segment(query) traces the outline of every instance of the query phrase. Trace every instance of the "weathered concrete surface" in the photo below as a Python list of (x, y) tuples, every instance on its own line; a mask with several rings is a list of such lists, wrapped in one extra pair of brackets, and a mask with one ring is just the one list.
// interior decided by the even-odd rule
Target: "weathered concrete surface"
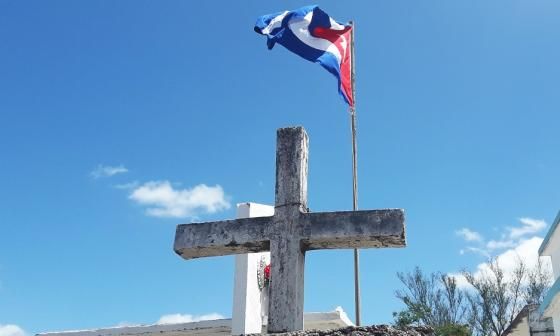
[(279, 128), (277, 134), (276, 167), (275, 207), (275, 208), (290, 207), (297, 207), (303, 212), (307, 212), (307, 186), (308, 164), (308, 144), (309, 142), (307, 134), (302, 127)]
[(404, 210), (400, 209), (387, 209), (383, 210), (372, 210), (314, 213), (304, 213), (299, 211), (293, 214), (298, 229), (287, 230), (284, 219), (277, 216), (240, 219), (198, 224), (183, 224), (177, 226), (174, 248), (175, 252), (186, 259), (234, 254), (269, 251), (271, 238), (275, 235), (291, 234), (298, 237), (302, 244), (302, 250), (354, 248), (399, 247), (405, 246)]
[[(429, 327), (411, 327), (404, 329), (399, 329), (386, 325), (373, 325), (371, 326), (359, 327), (351, 326), (342, 328), (327, 330), (302, 330), (293, 332), (281, 333), (275, 333), (274, 336), (366, 336), (370, 335), (381, 336), (430, 336), (434, 335), (434, 331)], [(253, 334), (255, 336), (262, 334)]]
[(405, 240), (404, 213), (403, 209), (386, 209), (382, 210), (350, 211), (340, 212), (309, 213), (302, 215), (301, 222), (305, 227), (305, 234), (301, 237), (306, 250), (321, 249), (356, 248), (395, 247), (400, 247), (405, 246), (406, 242)]
[(269, 250), (270, 242), (268, 231), (268, 227), (272, 217), (259, 217), (255, 218), (247, 218), (206, 223), (202, 224), (186, 224), (178, 225), (176, 231), (174, 247), (175, 252), (186, 259), (214, 256), (248, 253), (265, 251)]
[(315, 249), (389, 247), (402, 247), (406, 245), (405, 236), (404, 211), (399, 209), (321, 213), (308, 213), (307, 200), (308, 138), (303, 127), (280, 128), (277, 133), (276, 186), (275, 209), (274, 216), (233, 220), (199, 224), (184, 224), (177, 227), (174, 248), (175, 252), (186, 259), (211, 256), (265, 251), (270, 250), (272, 259), (269, 310), (268, 331), (276, 333), (303, 329), (304, 271), (305, 251)]

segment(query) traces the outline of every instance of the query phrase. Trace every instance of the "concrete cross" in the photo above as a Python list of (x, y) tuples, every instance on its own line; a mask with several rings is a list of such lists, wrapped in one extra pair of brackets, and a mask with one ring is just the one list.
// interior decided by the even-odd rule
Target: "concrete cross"
[(308, 136), (302, 127), (280, 128), (277, 133), (275, 211), (273, 216), (250, 218), (195, 224), (177, 225), (174, 247), (176, 253), (186, 259), (266, 251), (271, 251), (271, 276), (269, 305), (268, 332), (273, 333), (303, 330), (304, 277), (304, 260), (306, 251), (318, 249), (400, 247), (406, 246), (405, 237), (404, 210), (398, 209), (313, 213), (308, 213), (307, 198)]

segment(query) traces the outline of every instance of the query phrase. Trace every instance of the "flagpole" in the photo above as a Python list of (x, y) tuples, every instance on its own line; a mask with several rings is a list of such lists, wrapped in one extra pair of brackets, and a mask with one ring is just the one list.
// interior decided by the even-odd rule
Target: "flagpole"
[[(356, 130), (355, 87), (355, 51), (354, 38), (355, 22), (349, 21), (350, 25), (352, 26), (351, 33), (351, 72), (352, 98), (353, 104), (350, 108), (351, 125), (352, 145), (353, 190), (353, 209), (354, 211), (358, 210), (357, 187), (357, 153)], [(361, 326), (361, 313), (360, 290), (359, 267), (359, 250), (354, 248), (354, 273), (355, 295), (355, 303), (356, 325)]]

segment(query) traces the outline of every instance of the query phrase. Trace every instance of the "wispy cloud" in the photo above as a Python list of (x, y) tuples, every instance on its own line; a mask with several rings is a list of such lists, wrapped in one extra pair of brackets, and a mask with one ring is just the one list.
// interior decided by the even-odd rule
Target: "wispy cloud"
[(6, 324), (4, 325), (0, 324), (0, 336), (25, 336), (26, 334), (24, 330), (20, 327), (16, 325), (10, 324)]
[(512, 239), (516, 239), (528, 235), (534, 234), (539, 232), (546, 227), (546, 222), (543, 220), (536, 219), (525, 217), (519, 219), (521, 226), (519, 227), (514, 227), (508, 228), (509, 232), (509, 237)]
[(96, 179), (106, 177), (110, 177), (119, 174), (127, 173), (128, 169), (122, 165), (116, 166), (107, 166), (99, 164), (93, 171), (89, 172), (91, 176)]
[(169, 181), (150, 181), (136, 188), (130, 193), (129, 198), (139, 204), (147, 207), (146, 212), (148, 216), (162, 217), (191, 218), (203, 213), (213, 213), (230, 208), (230, 204), (221, 186), (217, 185), (212, 187), (204, 184), (200, 184), (190, 189), (175, 189)]
[(128, 190), (137, 188), (140, 184), (138, 181), (127, 182), (129, 183), (117, 184), (113, 186), (113, 187), (117, 189), (121, 189)]
[(490, 251), (503, 249), (515, 247), (516, 243), (514, 240), (510, 240), (506, 239), (504, 240), (491, 240), (486, 243), (486, 249)]
[(467, 252), (473, 252), (488, 257), (493, 254), (513, 248), (520, 245), (524, 241), (535, 236), (544, 229), (546, 228), (546, 222), (543, 220), (526, 217), (518, 218), (519, 222), (518, 225), (505, 227), (498, 233), (499, 239), (493, 239), (486, 241), (481, 234), (468, 228), (463, 228), (455, 232), (459, 236), (469, 243), (469, 246), (463, 248), (459, 251), (461, 255)]
[(481, 234), (475, 231), (473, 231), (467, 228), (463, 228), (457, 231), (456, 230), (456, 234), (461, 237), (468, 242), (478, 242), (483, 240), (483, 238)]
[(185, 323), (194, 322), (206, 320), (215, 320), (225, 318), (221, 314), (215, 313), (212, 313), (203, 315), (179, 314), (170, 314), (161, 316), (159, 320), (155, 323), (160, 324), (164, 324)]
[(478, 254), (486, 258), (490, 258), (490, 253), (484, 248), (475, 247), (471, 246), (469, 246), (464, 249), (462, 249), (460, 250), (460, 254), (465, 254), (463, 253), (469, 252), (473, 253)]

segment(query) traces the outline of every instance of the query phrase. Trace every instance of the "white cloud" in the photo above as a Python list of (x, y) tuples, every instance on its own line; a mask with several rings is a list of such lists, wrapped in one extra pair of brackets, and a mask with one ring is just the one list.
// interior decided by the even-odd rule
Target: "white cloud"
[(1, 325), (0, 323), (0, 336), (25, 336), (26, 334), (24, 330), (20, 327), (16, 325), (11, 324)]
[(151, 216), (160, 217), (177, 217), (182, 218), (189, 217), (193, 217), (200, 213), (214, 213), (221, 210), (228, 209), (230, 205), (221, 186), (218, 185), (211, 187), (204, 184), (200, 184), (190, 189), (175, 189), (169, 181), (150, 181), (134, 189), (129, 196), (130, 199), (142, 205), (147, 206), (146, 213)]
[(523, 236), (538, 233), (546, 227), (546, 222), (543, 220), (541, 220), (525, 217), (519, 219), (522, 225), (519, 227), (514, 227), (508, 228), (509, 234), (510, 239), (517, 239)]
[(458, 289), (459, 288), (465, 289), (466, 288), (470, 288), (471, 286), (465, 277), (462, 273), (448, 273), (447, 275), (455, 278)]
[[(537, 265), (539, 259), (538, 250), (543, 241), (543, 238), (535, 236), (528, 239), (521, 240), (518, 245), (505, 251), (497, 256), (496, 260), (499, 266), (504, 272), (505, 279), (512, 280), (514, 272), (521, 259), (527, 268), (532, 269)], [(474, 277), (483, 277), (490, 274), (490, 266), (488, 262), (480, 263), (474, 272)], [(458, 282), (458, 286), (465, 288), (470, 286), (464, 277), (459, 273), (449, 274), (455, 276)], [(549, 271), (552, 270), (549, 258), (542, 258), (541, 260), (543, 267)]]
[(479, 242), (483, 240), (483, 237), (477, 232), (471, 230), (467, 228), (463, 228), (457, 231), (456, 230), (456, 234), (460, 236), (465, 240), (469, 242)]
[(212, 313), (203, 315), (179, 314), (170, 314), (161, 316), (159, 320), (155, 323), (160, 324), (164, 324), (185, 323), (194, 322), (206, 320), (211, 320), (224, 319), (224, 317), (217, 313)]
[[(539, 259), (538, 250), (543, 240), (543, 238), (536, 235), (547, 226), (544, 220), (535, 219), (527, 217), (521, 217), (517, 226), (504, 227), (496, 232), (501, 238), (490, 240), (485, 242), (483, 238), (474, 231), (465, 228), (455, 232), (475, 246), (468, 246), (460, 249), (459, 253), (462, 255), (468, 252), (479, 254), (485, 257), (486, 260), (495, 259), (499, 266), (504, 272), (506, 280), (511, 280), (520, 260), (523, 262), (528, 269), (534, 268), (537, 264)], [(475, 277), (483, 277), (491, 273), (489, 262), (484, 262), (477, 265), (473, 273)], [(467, 288), (471, 287), (465, 277), (460, 273), (448, 273), (457, 279), (458, 287)], [(550, 260), (546, 258), (541, 258), (542, 265), (546, 270), (551, 272)]]
[(106, 166), (99, 164), (90, 174), (91, 176), (96, 179), (104, 177), (110, 177), (118, 174), (127, 173), (128, 169), (122, 165), (116, 166)]
[[(537, 264), (539, 259), (538, 250), (544, 239), (536, 236), (522, 241), (515, 247), (504, 252), (497, 257), (497, 261), (507, 274), (512, 274), (518, 264), (519, 260), (523, 261), (528, 268), (534, 268)], [(548, 262), (544, 260), (543, 258), (544, 263)]]

